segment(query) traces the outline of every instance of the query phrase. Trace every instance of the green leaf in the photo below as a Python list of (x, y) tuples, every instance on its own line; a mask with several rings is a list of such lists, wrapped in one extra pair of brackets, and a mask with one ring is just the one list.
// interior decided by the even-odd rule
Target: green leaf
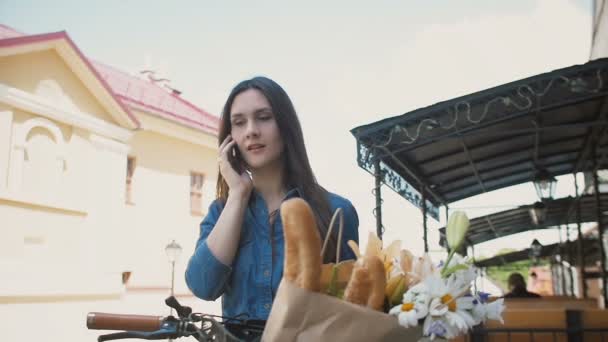
[(453, 266), (445, 270), (445, 272), (442, 272), (442, 276), (445, 278), (449, 277), (452, 274), (460, 270), (465, 270), (469, 268), (469, 266), (465, 264), (460, 264)]

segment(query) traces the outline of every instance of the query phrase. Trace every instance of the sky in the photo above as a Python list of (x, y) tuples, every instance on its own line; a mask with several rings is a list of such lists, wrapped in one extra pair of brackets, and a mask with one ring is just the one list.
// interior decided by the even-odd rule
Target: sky
[[(295, 105), (302, 124), (310, 160), (319, 182), (329, 190), (350, 199), (359, 213), (361, 242), (366, 244), (368, 231), (375, 231), (375, 219), (372, 213), (374, 178), (356, 164), (356, 141), (349, 131), (353, 128), (466, 94), (552, 70), (586, 62), (589, 58), (591, 35), (591, 0), (419, 1), (394, 0), (362, 1), (356, 0), (287, 2), (283, 1), (156, 1), (122, 0), (92, 1), (0, 0), (0, 23), (31, 34), (65, 30), (85, 54), (91, 58), (134, 73), (153, 67), (190, 101), (214, 114), (218, 115), (231, 88), (241, 80), (258, 75), (271, 77), (285, 88)], [(383, 186), (383, 218), (386, 229), (385, 240), (401, 239), (404, 247), (418, 254), (423, 252), (421, 211)], [(526, 183), (513, 188), (491, 192), (451, 204), (451, 210), (461, 208), (471, 217), (535, 202), (536, 196), (532, 183)], [(476, 246), (475, 254), (489, 256), (501, 248), (526, 248), (535, 236), (544, 244), (557, 241), (557, 230), (551, 230), (497, 240)], [(439, 251), (437, 228), (445, 224), (442, 214), (440, 223), (429, 219), (429, 241), (431, 250)], [(572, 176), (558, 178), (557, 197), (573, 194)]]

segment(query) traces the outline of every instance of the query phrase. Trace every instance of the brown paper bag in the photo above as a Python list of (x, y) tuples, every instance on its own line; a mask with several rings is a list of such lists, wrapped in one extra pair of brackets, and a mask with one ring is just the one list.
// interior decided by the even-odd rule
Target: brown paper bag
[(390, 341), (406, 342), (411, 341), (418, 341), (422, 336), (422, 328), (419, 326), (415, 328), (406, 329), (399, 325), (396, 317), (320, 293), (312, 292), (300, 288), (284, 279), (280, 285), (262, 337), (262, 341), (269, 342), (288, 342), (329, 341), (334, 342), (345, 341), (349, 342)]
[[(342, 300), (338, 298), (321, 293), (313, 292), (300, 288), (288, 280), (283, 279), (278, 290), (261, 341), (270, 342), (290, 342), (329, 341), (334, 342), (345, 341), (349, 342), (390, 341), (406, 342), (411, 341), (418, 341), (422, 336), (422, 327), (406, 329), (399, 325), (396, 317)], [(347, 261), (340, 263), (339, 257), (340, 252), (338, 247), (335, 264), (322, 265), (321, 274), (322, 291), (325, 291), (329, 282), (333, 265), (342, 264), (337, 274), (337, 285), (341, 290), (345, 287), (353, 267), (355, 261)], [(327, 235), (324, 242), (321, 254), (325, 251), (328, 239), (337, 217), (339, 217), (338, 241), (342, 241), (343, 221), (342, 213), (339, 208), (333, 215)]]

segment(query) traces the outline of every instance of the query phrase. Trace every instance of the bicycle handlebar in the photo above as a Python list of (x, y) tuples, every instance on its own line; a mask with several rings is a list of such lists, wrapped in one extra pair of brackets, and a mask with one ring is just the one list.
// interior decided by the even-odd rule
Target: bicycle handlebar
[(159, 330), (165, 318), (161, 316), (144, 315), (124, 314), (101, 313), (99, 312), (92, 312), (87, 315), (87, 329), (106, 330), (117, 330), (150, 332)]
[[(98, 336), (98, 342), (130, 338), (144, 339), (148, 340), (171, 339), (182, 337), (193, 337), (201, 342), (234, 342), (259, 340), (263, 331), (265, 322), (194, 313), (190, 307), (183, 306), (172, 296), (164, 300), (167, 305), (176, 310), (178, 317), (170, 316), (165, 317), (161, 316), (105, 313), (91, 312), (87, 315), (87, 325), (88, 329), (109, 330), (122, 330), (118, 332)], [(222, 318), (219, 323), (215, 318)]]

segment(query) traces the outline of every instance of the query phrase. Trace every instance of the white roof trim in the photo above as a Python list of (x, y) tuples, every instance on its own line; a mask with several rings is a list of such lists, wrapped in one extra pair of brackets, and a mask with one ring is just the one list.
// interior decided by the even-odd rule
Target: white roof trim
[(55, 104), (44, 98), (4, 84), (0, 82), (0, 101), (19, 109), (36, 114), (93, 132), (99, 135), (117, 140), (123, 142), (129, 141), (134, 132), (106, 121), (99, 119), (88, 113), (74, 111), (73, 109), (61, 108)]

